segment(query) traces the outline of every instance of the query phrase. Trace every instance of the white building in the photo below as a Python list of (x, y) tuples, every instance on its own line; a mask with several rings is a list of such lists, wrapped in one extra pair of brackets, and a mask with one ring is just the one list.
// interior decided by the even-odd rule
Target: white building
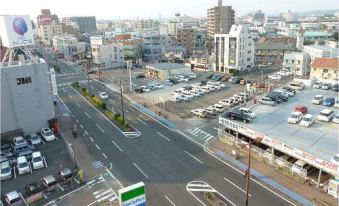
[(124, 48), (122, 44), (118, 43), (110, 43), (104, 44), (103, 41), (103, 37), (101, 36), (93, 36), (89, 39), (91, 39), (92, 57), (93, 62), (99, 70), (100, 69), (108, 69), (122, 67), (124, 66)]
[(311, 61), (310, 57), (307, 53), (297, 52), (288, 52), (290, 53), (285, 53), (284, 58), (283, 65), (283, 69), (290, 71), (296, 75), (303, 76), (304, 76), (308, 75), (310, 72), (310, 61)]
[(316, 57), (321, 58), (334, 58), (338, 57), (338, 48), (332, 48), (327, 46), (315, 45), (311, 45), (307, 46), (304, 46), (303, 52), (304, 50), (304, 52), (309, 54), (311, 58), (312, 62)]
[(51, 45), (53, 40), (54, 35), (55, 36), (59, 36), (63, 35), (62, 25), (61, 24), (57, 24), (54, 22), (50, 23), (52, 24), (46, 25), (40, 25), (39, 29), (38, 27), (37, 30), (37, 34), (46, 45)]
[(74, 56), (72, 55), (80, 54), (85, 52), (85, 43), (83, 42), (78, 42), (77, 38), (76, 38), (72, 36), (56, 36), (54, 37), (53, 38), (53, 46), (54, 50), (58, 51), (59, 53), (63, 53), (65, 58), (70, 58)]
[(254, 44), (252, 36), (249, 34), (248, 25), (233, 25), (230, 30), (229, 34), (216, 34), (214, 38), (215, 46), (216, 57), (215, 66), (215, 71), (225, 73), (230, 73), (234, 70), (242, 71), (250, 68), (254, 66)]

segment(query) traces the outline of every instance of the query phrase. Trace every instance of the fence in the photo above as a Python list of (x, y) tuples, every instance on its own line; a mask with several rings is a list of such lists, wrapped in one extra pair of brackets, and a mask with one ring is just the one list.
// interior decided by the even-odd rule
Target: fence
[[(259, 161), (262, 161), (272, 166), (281, 173), (286, 176), (289, 176), (301, 183), (305, 183), (305, 182), (307, 178), (307, 171), (304, 169), (297, 169), (299, 170), (292, 169), (294, 164), (290, 162), (273, 154), (272, 153), (254, 145), (252, 145), (252, 157)], [(219, 129), (218, 132), (218, 139), (222, 142), (235, 147), (240, 148), (240, 144), (242, 141), (234, 136)]]

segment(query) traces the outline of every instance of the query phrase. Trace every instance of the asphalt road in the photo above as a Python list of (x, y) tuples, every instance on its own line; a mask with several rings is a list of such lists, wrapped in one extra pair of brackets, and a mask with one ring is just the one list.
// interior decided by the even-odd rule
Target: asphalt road
[[(112, 172), (122, 183), (125, 186), (141, 181), (146, 182), (147, 200), (149, 205), (200, 205), (199, 201), (194, 198), (186, 189), (188, 183), (195, 180), (203, 181), (211, 186), (229, 200), (229, 205), (243, 205), (244, 201), (245, 179), (242, 174), (234, 169), (232, 165), (225, 164), (206, 152), (201, 146), (189, 140), (180, 134), (165, 127), (142, 113), (128, 104), (125, 104), (126, 110), (125, 116), (132, 120), (132, 125), (141, 132), (141, 136), (134, 138), (128, 138), (100, 113), (83, 98), (72, 87), (66, 87), (59, 91), (60, 97), (84, 129), (93, 140), (92, 148), (97, 151), (93, 154), (96, 155), (107, 164), (112, 163)], [(250, 205), (256, 206), (271, 205), (292, 205), (289, 202), (260, 185), (252, 180), (251, 182), (250, 201)], [(109, 107), (119, 108), (119, 95), (111, 91), (110, 97), (115, 102), (105, 101)], [(91, 89), (96, 92), (105, 90), (109, 93), (109, 89), (104, 87), (98, 83), (91, 83)], [(56, 81), (61, 81), (65, 77), (61, 76)]]

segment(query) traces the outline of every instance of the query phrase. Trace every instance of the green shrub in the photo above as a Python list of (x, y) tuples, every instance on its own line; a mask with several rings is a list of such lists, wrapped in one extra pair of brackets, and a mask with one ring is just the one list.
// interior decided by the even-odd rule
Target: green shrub
[(118, 117), (117, 120), (117, 122), (121, 125), (125, 124), (124, 123), (124, 121), (122, 117)]
[(107, 110), (104, 112), (107, 117), (112, 120), (114, 119), (114, 116), (112, 112), (108, 110)]
[(79, 82), (75, 81), (77, 82), (74, 82), (70, 85), (76, 88), (79, 88), (80, 87)]
[(124, 122), (123, 127), (126, 128), (130, 128), (130, 124), (128, 122)]
[(82, 88), (82, 92), (86, 92), (88, 90), (86, 88)]
[(101, 104), (101, 108), (104, 110), (108, 109), (107, 108), (107, 106), (105, 102), (102, 102)]

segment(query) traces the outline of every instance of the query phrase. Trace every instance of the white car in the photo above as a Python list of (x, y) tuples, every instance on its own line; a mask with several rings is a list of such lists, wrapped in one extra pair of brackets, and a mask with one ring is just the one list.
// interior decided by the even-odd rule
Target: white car
[(165, 87), (161, 84), (159, 83), (155, 83), (153, 84), (155, 88), (156, 87), (158, 89), (163, 89)]
[(300, 122), (300, 125), (304, 127), (309, 127), (314, 123), (314, 119), (313, 115), (309, 114), (306, 114), (302, 119)]
[(197, 78), (196, 74), (192, 73), (189, 73), (188, 76), (193, 79), (196, 79)]
[(5, 162), (1, 162), (0, 167), (1, 171), (0, 172), (0, 177), (1, 181), (4, 180), (12, 178), (12, 169), (11, 169), (9, 161), (3, 161)]
[(255, 118), (256, 114), (250, 109), (245, 107), (241, 107), (239, 110), (240, 112), (247, 115), (253, 119)]
[(224, 106), (229, 107), (233, 106), (233, 104), (231, 100), (227, 99), (222, 99), (224, 100), (220, 100), (219, 103), (220, 104), (222, 104)]
[(332, 121), (334, 123), (339, 124), (339, 115), (337, 115), (339, 114), (335, 115)]
[(331, 84), (329, 83), (323, 83), (322, 87), (320, 87), (324, 90), (328, 90), (331, 89)]
[(201, 109), (193, 109), (195, 110), (191, 110), (191, 114), (194, 116), (200, 117), (203, 118), (207, 117), (207, 112), (205, 110)]
[(168, 100), (174, 102), (179, 103), (185, 101), (179, 96), (172, 96), (168, 98)]
[(52, 132), (49, 128), (44, 128), (41, 130), (41, 134), (46, 141), (54, 141), (56, 138)]
[(334, 106), (334, 108), (339, 108), (339, 100), (336, 100)]
[(289, 122), (287, 123), (296, 124), (302, 119), (303, 115), (301, 112), (293, 112), (290, 116), (287, 121)]
[(204, 109), (207, 113), (208, 115), (213, 116), (217, 114), (217, 112), (215, 108), (211, 106), (209, 107), (208, 107)]
[(312, 104), (321, 105), (322, 104), (324, 100), (324, 96), (322, 95), (316, 95), (312, 100)]
[(329, 122), (333, 119), (335, 115), (334, 116), (334, 111), (329, 109), (323, 109), (320, 113), (317, 118), (318, 118), (318, 120), (322, 121)]
[(150, 89), (146, 86), (141, 86), (140, 89), (144, 92), (149, 92), (152, 90)]
[(276, 92), (286, 97), (290, 97), (290, 94), (287, 92), (283, 90), (274, 90), (274, 92)]
[(313, 85), (312, 87), (316, 89), (318, 89), (322, 88), (323, 83), (319, 81), (316, 81)]
[(220, 113), (221, 113), (225, 110), (224, 109), (223, 105), (219, 104), (215, 104), (214, 103), (213, 108), (215, 108), (216, 111)]
[(268, 75), (268, 78), (274, 80), (280, 80), (281, 79), (281, 75), (277, 74), (271, 74), (273, 75)]
[(106, 92), (99, 92), (99, 97), (104, 100), (104, 99), (108, 99), (108, 96)]
[(30, 167), (25, 156), (21, 156), (17, 158), (17, 166), (19, 174), (19, 175), (23, 174), (28, 173), (31, 171), (30, 168)]
[(38, 151), (36, 151), (32, 153), (32, 161), (33, 169), (39, 169), (44, 167), (43, 157), (42, 156), (40, 152)]
[(185, 101), (190, 101), (192, 98), (190, 96), (186, 95), (182, 94), (184, 95), (179, 96)]
[(13, 139), (13, 143), (15, 146), (25, 144), (27, 144), (27, 141), (21, 136), (17, 136), (19, 137), (14, 137)]

